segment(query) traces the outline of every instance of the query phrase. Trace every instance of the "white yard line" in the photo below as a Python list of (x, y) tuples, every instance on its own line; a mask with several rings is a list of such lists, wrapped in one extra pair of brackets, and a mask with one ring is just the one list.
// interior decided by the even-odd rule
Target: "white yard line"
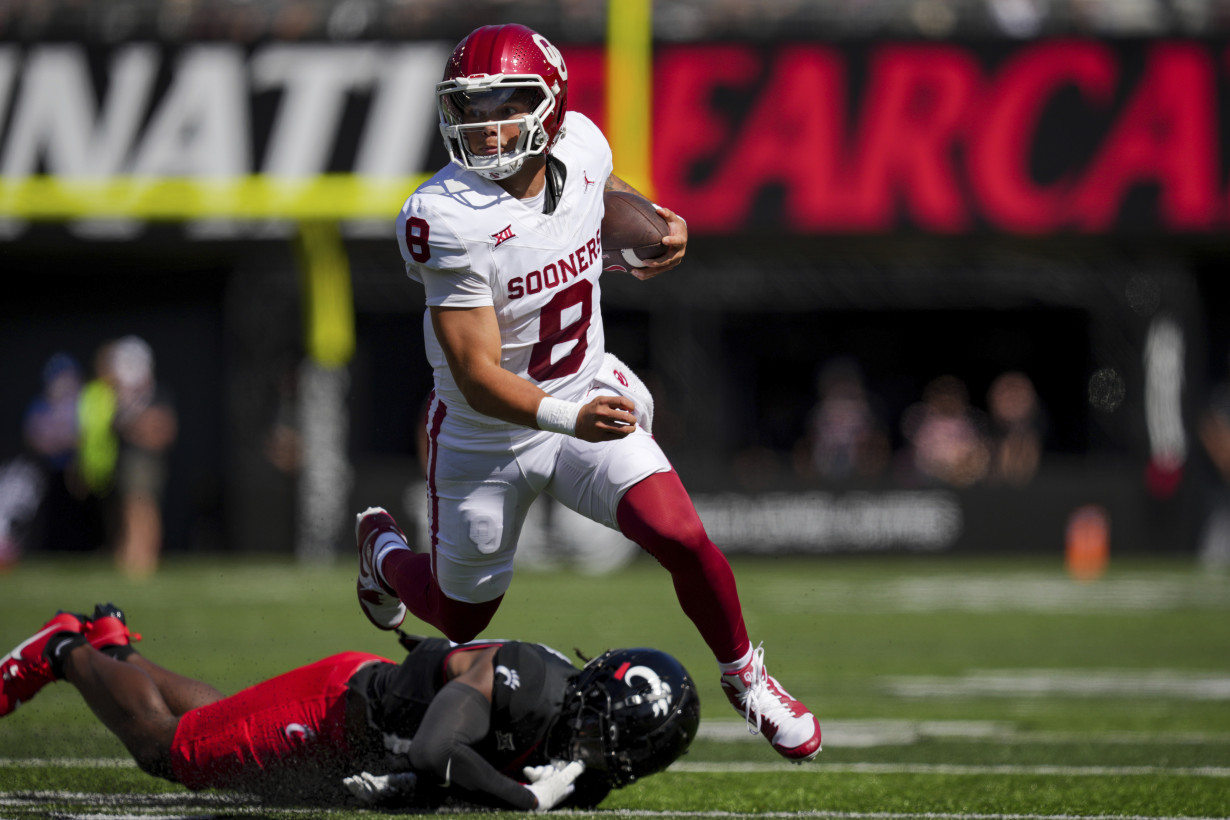
[[(74, 792), (39, 791), (27, 793), (27, 800), (6, 799), (0, 792), (0, 806), (27, 806), (31, 799), (88, 801), (96, 807), (139, 807), (137, 813), (123, 814), (94, 811), (79, 814), (60, 811), (55, 815), (62, 820), (181, 820), (185, 817), (212, 818), (214, 814), (201, 814), (202, 810), (221, 809), (228, 816), (264, 813), (267, 807), (248, 804), (225, 795), (194, 795), (186, 799), (183, 794), (145, 795), (118, 795)], [(625, 810), (596, 811), (603, 817), (653, 818), (666, 817), (711, 818), (718, 820), (745, 818), (776, 820), (811, 818), (818, 820), (1108, 820), (1106, 815), (1001, 813), (915, 812), (856, 812), (819, 810), (805, 811), (739, 812), (715, 810), (691, 811)], [(1113, 820), (1224, 820), (1224, 818), (1162, 815), (1115, 815)], [(310, 815), (315, 811), (279, 808), (280, 812)], [(560, 816), (590, 813), (586, 812), (559, 811)], [(153, 813), (147, 808), (155, 808), (167, 813)]]
[[(663, 811), (641, 810), (613, 810), (603, 815), (634, 817), (752, 818), (822, 818), (826, 820), (1108, 820), (1108, 815), (1042, 814), (1008, 813), (933, 813), (859, 812), (826, 811), (820, 810), (796, 812), (765, 812), (755, 813), (720, 811)], [(1155, 816), (1151, 815), (1114, 815), (1112, 820), (1226, 820), (1222, 817)]]
[(1171, 669), (1008, 669), (1004, 670), (971, 670), (958, 676), (897, 676), (885, 678), (880, 685), (889, 694), (905, 698), (958, 698), (981, 697), (1043, 698), (1053, 697), (1082, 698), (1171, 698), (1181, 700), (1214, 701), (1230, 700), (1230, 675), (1219, 672), (1206, 673)]
[(1185, 573), (1132, 574), (1125, 577), (1104, 578), (1094, 583), (1080, 583), (1060, 573), (1009, 573), (982, 576), (974, 572), (962, 574), (906, 577), (871, 582), (826, 580), (806, 576), (776, 585), (772, 599), (757, 602), (757, 609), (788, 609), (792, 612), (918, 613), (943, 612), (1121, 612), (1230, 609), (1230, 582), (1226, 577)]
[(784, 762), (727, 762), (723, 763), (677, 762), (670, 767), (671, 771), (685, 773), (758, 773), (781, 772), (804, 774), (849, 773), (889, 774), (981, 775), (1070, 776), (1119, 776), (1164, 775), (1221, 778), (1230, 778), (1230, 767), (1094, 766), (1008, 765), (903, 764), (899, 763), (817, 763), (813, 765), (801, 765)]
[[(909, 745), (927, 740), (961, 741), (1017, 744), (1068, 743), (1122, 745), (1145, 744), (1198, 745), (1230, 744), (1230, 733), (1178, 732), (1068, 732), (1021, 730), (1011, 721), (950, 720), (942, 721), (886, 719), (865, 719), (861, 720), (823, 720), (822, 727), (826, 748), (868, 748), (878, 746)], [(764, 742), (758, 735), (750, 734), (743, 720), (707, 720), (701, 722), (697, 738), (719, 742)]]

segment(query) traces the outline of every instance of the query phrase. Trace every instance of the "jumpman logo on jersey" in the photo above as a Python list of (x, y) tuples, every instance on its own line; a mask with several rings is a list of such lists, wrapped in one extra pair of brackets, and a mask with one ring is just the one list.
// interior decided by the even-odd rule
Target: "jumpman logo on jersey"
[(495, 247), (497, 247), (503, 243), (515, 237), (515, 234), (513, 233), (511, 224), (510, 224), (491, 236), (495, 241)]
[(590, 186), (596, 184), (596, 180), (590, 180), (587, 175), (587, 171), (583, 170), (583, 179), (585, 187), (585, 190), (587, 193)]

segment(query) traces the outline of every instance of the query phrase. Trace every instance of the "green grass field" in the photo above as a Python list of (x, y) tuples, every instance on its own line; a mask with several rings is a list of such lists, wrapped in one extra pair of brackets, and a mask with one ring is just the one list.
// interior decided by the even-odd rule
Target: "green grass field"
[[(677, 606), (667, 575), (649, 559), (605, 576), (521, 570), (488, 635), (530, 639), (591, 655), (611, 646), (653, 645), (677, 655), (697, 679), (703, 704), (702, 731), (690, 753), (669, 770), (611, 795), (596, 814), (661, 817), (992, 818), (1007, 820), (1101, 817), (1159, 818), (1230, 817), (1230, 576), (1203, 574), (1188, 561), (1115, 561), (1105, 577), (1089, 584), (1071, 581), (1057, 556), (1027, 560), (881, 557), (735, 561), (752, 640), (763, 640), (770, 671), (817, 713), (825, 730), (824, 751), (815, 763), (796, 767), (781, 762), (762, 739), (749, 737), (721, 695), (711, 657)], [(33, 633), (58, 608), (89, 610), (96, 601), (113, 601), (125, 607), (146, 656), (229, 692), (338, 650), (355, 649), (401, 657), (395, 639), (369, 627), (354, 601), (352, 566), (309, 570), (268, 560), (173, 558), (156, 578), (141, 584), (124, 580), (98, 559), (30, 560), (0, 578), (0, 652)], [(122, 746), (101, 728), (69, 685), (60, 682), (0, 722), (0, 818), (150, 818), (343, 816), (348, 813), (264, 807), (222, 794), (196, 794), (144, 775), (129, 763)]]

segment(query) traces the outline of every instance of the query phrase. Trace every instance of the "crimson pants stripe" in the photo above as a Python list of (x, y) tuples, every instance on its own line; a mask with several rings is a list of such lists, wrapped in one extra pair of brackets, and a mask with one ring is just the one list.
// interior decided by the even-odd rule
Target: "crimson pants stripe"
[(447, 413), (447, 407), (437, 396), (434, 389), (429, 398), (429, 406), (435, 406), (429, 411), (428, 432), (428, 459), (426, 479), (427, 483), (429, 511), (429, 532), (433, 577), (436, 572), (436, 553), (438, 542), (438, 497), (436, 483), (436, 471), (439, 433)]

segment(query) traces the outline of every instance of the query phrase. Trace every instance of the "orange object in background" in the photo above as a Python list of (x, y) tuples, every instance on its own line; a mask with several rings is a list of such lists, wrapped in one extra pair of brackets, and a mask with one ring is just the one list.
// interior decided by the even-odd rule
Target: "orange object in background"
[(1103, 506), (1091, 504), (1078, 507), (1069, 518), (1066, 533), (1065, 565), (1069, 574), (1079, 581), (1092, 581), (1100, 577), (1105, 571), (1109, 561), (1110, 546), (1109, 542), (1110, 526), (1108, 513)]

